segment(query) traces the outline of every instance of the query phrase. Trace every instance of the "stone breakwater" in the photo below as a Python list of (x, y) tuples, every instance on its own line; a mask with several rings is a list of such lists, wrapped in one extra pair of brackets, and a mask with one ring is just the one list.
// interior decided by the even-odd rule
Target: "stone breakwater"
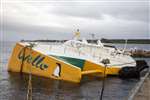
[(146, 57), (150, 58), (150, 51), (146, 50), (142, 50), (138, 49), (140, 50), (132, 50), (128, 51), (131, 55), (133, 57)]

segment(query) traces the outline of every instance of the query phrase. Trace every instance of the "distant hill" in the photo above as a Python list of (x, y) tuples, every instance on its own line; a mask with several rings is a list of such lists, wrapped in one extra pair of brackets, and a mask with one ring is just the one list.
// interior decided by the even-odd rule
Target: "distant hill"
[[(129, 44), (150, 44), (150, 39), (128, 39), (127, 42)], [(103, 39), (105, 38), (101, 39), (101, 42), (104, 43), (113, 43), (124, 44), (125, 42), (125, 40), (123, 39)], [(68, 40), (20, 40), (22, 41), (35, 42), (64, 42)], [(95, 40), (90, 39), (86, 40), (90, 43), (97, 43), (97, 40), (99, 39), (93, 39)]]
[[(128, 38), (127, 43), (134, 44), (150, 44), (150, 39), (129, 39)], [(125, 43), (125, 40), (123, 39), (102, 39), (101, 41), (104, 43)]]

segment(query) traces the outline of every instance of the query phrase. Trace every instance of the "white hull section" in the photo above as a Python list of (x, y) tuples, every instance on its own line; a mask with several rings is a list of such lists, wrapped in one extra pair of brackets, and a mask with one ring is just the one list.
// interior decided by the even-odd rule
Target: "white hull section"
[[(110, 63), (109, 65), (108, 63), (108, 67), (115, 66), (121, 68), (126, 66), (135, 67), (136, 65), (136, 63), (134, 59), (129, 55), (121, 53), (116, 48), (106, 47), (102, 45), (89, 44), (87, 43), (82, 42), (75, 40), (69, 40), (62, 45), (62, 44), (57, 45), (37, 43), (35, 47), (33, 49), (37, 51), (41, 52), (47, 55), (54, 55), (70, 57), (74, 58), (85, 59), (93, 62), (97, 64), (104, 65), (100, 62), (104, 59), (109, 59)], [(26, 44), (25, 42), (24, 44)]]

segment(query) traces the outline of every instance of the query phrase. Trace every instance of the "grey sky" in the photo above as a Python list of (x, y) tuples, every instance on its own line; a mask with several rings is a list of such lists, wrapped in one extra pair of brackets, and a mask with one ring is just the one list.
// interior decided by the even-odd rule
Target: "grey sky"
[(6, 0), (2, 0), (1, 17), (1, 36), (3, 40), (9, 40), (32, 39), (70, 39), (73, 37), (73, 33), (78, 27), (81, 33), (81, 37), (89, 38), (91, 33), (95, 33), (97, 38), (124, 38), (122, 39), (131, 38), (141, 38), (150, 39), (149, 7), (150, 5), (149, 0), (99, 0), (95, 1), (83, 0), (82, 1), (78, 0), (69, 0), (71, 1), (63, 0), (56, 1), (44, 0), (20, 0), (14, 1)]

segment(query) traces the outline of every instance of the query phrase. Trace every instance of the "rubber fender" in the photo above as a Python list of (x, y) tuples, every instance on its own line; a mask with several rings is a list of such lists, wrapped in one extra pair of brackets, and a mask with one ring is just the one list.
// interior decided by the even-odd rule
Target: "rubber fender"
[(137, 69), (140, 73), (143, 69), (148, 68), (149, 68), (149, 67), (146, 61), (144, 60), (136, 60), (136, 71)]
[(119, 77), (124, 79), (127, 78), (140, 78), (140, 73), (137, 69), (136, 71), (136, 67), (123, 67), (119, 72)]

